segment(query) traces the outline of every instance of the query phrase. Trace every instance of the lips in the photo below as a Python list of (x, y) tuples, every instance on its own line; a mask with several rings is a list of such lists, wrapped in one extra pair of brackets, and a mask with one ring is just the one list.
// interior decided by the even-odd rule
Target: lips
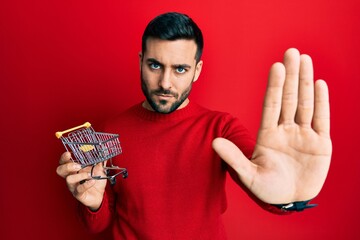
[(177, 95), (178, 94), (171, 92), (173, 91), (160, 89), (159, 90), (153, 91), (153, 94), (159, 97), (164, 98), (170, 98), (175, 97), (176, 99)]
[(167, 102), (172, 101), (170, 100), (174, 97), (173, 95), (165, 94), (156, 94), (156, 95), (158, 99), (158, 101), (162, 102), (162, 104), (166, 103)]
[(157, 96), (166, 98), (175, 97), (173, 95), (167, 94), (156, 94)]

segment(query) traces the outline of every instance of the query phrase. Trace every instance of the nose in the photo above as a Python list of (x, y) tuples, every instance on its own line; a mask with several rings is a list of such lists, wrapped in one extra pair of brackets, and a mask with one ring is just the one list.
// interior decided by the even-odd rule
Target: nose
[(159, 81), (159, 87), (161, 87), (161, 88), (166, 90), (171, 88), (171, 71), (167, 69), (165, 69), (161, 75)]

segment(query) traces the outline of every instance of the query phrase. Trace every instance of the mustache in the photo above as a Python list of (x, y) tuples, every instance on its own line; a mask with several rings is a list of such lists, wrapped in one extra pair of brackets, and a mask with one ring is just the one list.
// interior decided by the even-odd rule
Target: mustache
[(178, 95), (178, 94), (170, 90), (166, 89), (159, 88), (161, 89), (157, 89), (150, 92), (153, 94), (164, 95), (171, 95), (175, 97), (179, 96)]

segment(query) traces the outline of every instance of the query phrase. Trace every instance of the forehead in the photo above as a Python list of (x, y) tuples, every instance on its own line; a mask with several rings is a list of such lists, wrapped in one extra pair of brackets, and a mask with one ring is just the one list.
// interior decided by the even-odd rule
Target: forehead
[(146, 50), (144, 54), (145, 59), (151, 58), (155, 59), (164, 64), (168, 63), (170, 64), (175, 63), (180, 64), (187, 63), (189, 64), (195, 61), (196, 52), (197, 48), (196, 44), (194, 40), (181, 39), (175, 40), (165, 40), (153, 38), (149, 38), (146, 42)]

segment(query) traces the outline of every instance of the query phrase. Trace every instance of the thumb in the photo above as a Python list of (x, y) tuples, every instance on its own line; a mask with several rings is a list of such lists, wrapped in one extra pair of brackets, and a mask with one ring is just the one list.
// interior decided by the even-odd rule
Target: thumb
[(242, 152), (235, 144), (228, 140), (223, 138), (217, 138), (213, 140), (212, 145), (213, 148), (221, 158), (224, 161), (232, 168), (237, 172), (240, 178), (244, 182), (252, 181), (255, 170), (255, 166)]

